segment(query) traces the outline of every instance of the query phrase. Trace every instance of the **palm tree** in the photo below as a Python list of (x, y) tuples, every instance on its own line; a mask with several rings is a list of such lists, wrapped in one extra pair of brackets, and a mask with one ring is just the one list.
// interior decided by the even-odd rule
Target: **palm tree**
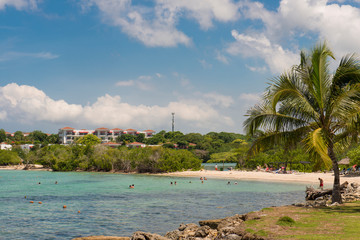
[(244, 126), (248, 134), (253, 135), (259, 128), (265, 132), (256, 139), (250, 149), (253, 154), (267, 146), (283, 143), (287, 146), (297, 145), (300, 141), (314, 159), (320, 159), (325, 166), (334, 170), (334, 182), (332, 196), (332, 202), (341, 203), (339, 167), (337, 163), (336, 152), (357, 139), (360, 119), (360, 61), (354, 54), (343, 57), (335, 72), (331, 73), (328, 60), (335, 59), (333, 54), (325, 42), (314, 47), (309, 54), (303, 51), (300, 53), (301, 63), (290, 70), (275, 78), (268, 87), (263, 97), (263, 102), (249, 109)]

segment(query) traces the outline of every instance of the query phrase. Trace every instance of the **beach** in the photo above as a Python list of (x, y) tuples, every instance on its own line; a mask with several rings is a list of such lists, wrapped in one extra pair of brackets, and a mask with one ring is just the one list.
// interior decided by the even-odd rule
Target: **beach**
[[(219, 179), (240, 180), (270, 182), (295, 183), (304, 183), (315, 186), (319, 185), (319, 181), (318, 178), (322, 178), (326, 186), (332, 185), (334, 180), (334, 176), (332, 172), (327, 172), (305, 173), (299, 172), (287, 174), (279, 174), (271, 172), (255, 171), (240, 171), (236, 170), (228, 171), (202, 170), (198, 171), (189, 171), (168, 173), (159, 174), (164, 176), (185, 177), (205, 177), (208, 179), (215, 178)], [(346, 181), (350, 183), (355, 182), (360, 184), (360, 175), (349, 175), (345, 176), (341, 175), (340, 178), (340, 182), (342, 183)]]
[[(296, 172), (288, 174), (280, 174), (272, 172), (256, 171), (244, 171), (238, 170), (226, 171), (204, 170), (198, 171), (188, 171), (176, 172), (153, 174), (163, 176), (182, 177), (205, 177), (208, 179), (226, 179), (235, 181), (236, 180), (270, 182), (295, 183), (303, 183), (316, 186), (319, 185), (319, 178), (323, 178), (325, 185), (332, 185), (334, 180), (334, 176), (332, 172), (318, 172), (310, 173)], [(340, 175), (340, 182), (341, 184), (348, 180), (349, 184), (354, 182), (360, 184), (360, 174), (354, 175), (353, 173), (348, 175)], [(0, 170), (22, 170), (26, 165), (15, 165), (13, 166), (0, 166)], [(32, 165), (30, 170), (52, 170), (45, 168), (41, 165), (35, 165)]]

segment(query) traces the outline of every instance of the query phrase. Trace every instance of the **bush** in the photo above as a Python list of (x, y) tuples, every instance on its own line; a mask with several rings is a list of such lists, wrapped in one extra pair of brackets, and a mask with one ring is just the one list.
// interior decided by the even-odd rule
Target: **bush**
[(294, 221), (291, 217), (286, 216), (279, 218), (279, 219), (276, 224), (278, 225), (285, 226), (293, 226), (295, 223), (295, 219)]

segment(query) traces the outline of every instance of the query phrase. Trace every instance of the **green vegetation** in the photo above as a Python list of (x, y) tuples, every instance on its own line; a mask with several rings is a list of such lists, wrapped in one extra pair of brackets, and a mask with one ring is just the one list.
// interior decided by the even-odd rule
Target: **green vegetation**
[(249, 117), (244, 124), (248, 134), (253, 136), (258, 134), (258, 130), (267, 129), (265, 133), (257, 137), (250, 149), (252, 153), (261, 152), (268, 147), (278, 144), (282, 144), (286, 150), (298, 145), (301, 140), (304, 147), (319, 168), (322, 164), (328, 170), (331, 166), (334, 171), (334, 180), (332, 202), (341, 202), (339, 172), (336, 155), (341, 153), (344, 148), (357, 140), (359, 133), (360, 89), (360, 61), (353, 55), (349, 55), (342, 58), (338, 67), (334, 73), (330, 72), (330, 58), (334, 59), (334, 55), (325, 43), (316, 47), (309, 53), (302, 51), (300, 64), (274, 79), (267, 89), (263, 99), (263, 103), (252, 108), (248, 112)]
[(261, 218), (256, 220), (246, 221), (244, 222), (246, 231), (261, 236), (266, 236), (272, 239), (325, 239), (333, 240), (338, 239), (360, 239), (360, 202), (356, 202), (352, 203), (346, 203), (340, 206), (328, 208), (305, 208), (292, 206), (274, 207), (272, 211), (260, 211)]
[[(71, 145), (67, 146), (61, 145), (49, 145), (29, 152), (26, 156), (27, 163), (37, 163), (53, 169), (55, 171), (73, 171), (77, 170), (90, 171), (118, 171), (131, 172), (135, 171), (140, 173), (147, 172), (153, 173), (160, 172), (182, 171), (190, 169), (199, 170), (201, 166), (201, 161), (190, 152), (186, 150), (176, 150), (159, 147), (149, 148), (151, 147), (130, 149), (123, 147), (115, 149), (99, 144), (89, 144), (87, 145)], [(15, 152), (5, 151), (9, 153), (16, 154)], [(0, 156), (4, 153), (0, 152)]]
[(295, 220), (290, 217), (286, 216), (282, 216), (284, 217), (280, 217), (276, 224), (278, 225), (285, 226), (293, 226), (295, 224)]

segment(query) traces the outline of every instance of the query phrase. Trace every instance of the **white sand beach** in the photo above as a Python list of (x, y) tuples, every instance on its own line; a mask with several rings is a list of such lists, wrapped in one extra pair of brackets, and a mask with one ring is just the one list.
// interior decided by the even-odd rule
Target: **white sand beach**
[[(267, 181), (273, 182), (296, 183), (304, 183), (315, 186), (319, 186), (319, 182), (318, 178), (322, 178), (324, 180), (325, 186), (329, 186), (333, 184), (334, 178), (333, 173), (302, 173), (280, 174), (273, 173), (269, 172), (253, 171), (238, 171), (236, 170), (230, 171), (200, 170), (202, 171), (189, 171), (169, 173), (159, 174), (164, 176), (185, 177), (206, 177), (207, 179), (216, 178), (221, 179), (238, 180)], [(341, 174), (340, 179), (341, 184), (346, 181), (350, 183), (355, 182), (360, 184), (360, 175), (352, 175), (342, 176)]]

